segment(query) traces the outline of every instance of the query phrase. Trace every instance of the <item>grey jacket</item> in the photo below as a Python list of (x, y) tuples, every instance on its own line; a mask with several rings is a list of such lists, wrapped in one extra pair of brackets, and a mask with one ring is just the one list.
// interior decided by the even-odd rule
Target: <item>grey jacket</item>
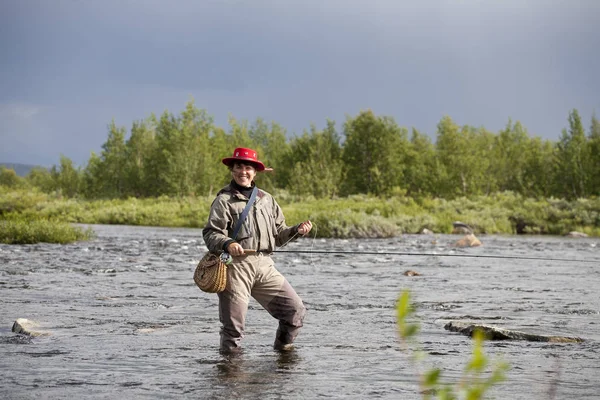
[[(285, 224), (285, 218), (280, 207), (270, 194), (258, 188), (257, 197), (235, 240), (245, 249), (273, 252), (277, 246), (281, 246), (289, 241), (297, 232), (297, 226), (290, 227)], [(219, 253), (224, 250), (224, 245), (229, 241), (237, 222), (243, 211), (249, 199), (234, 188), (229, 184), (220, 190), (212, 204), (207, 224), (203, 230), (203, 238), (209, 251)]]

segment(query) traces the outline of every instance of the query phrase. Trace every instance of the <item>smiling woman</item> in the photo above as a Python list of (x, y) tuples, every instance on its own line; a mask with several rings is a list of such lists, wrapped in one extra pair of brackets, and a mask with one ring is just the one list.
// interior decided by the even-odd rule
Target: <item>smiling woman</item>
[(241, 341), (244, 335), (246, 314), (251, 297), (257, 300), (279, 323), (275, 337), (274, 348), (280, 351), (289, 351), (303, 324), (306, 309), (301, 299), (283, 275), (276, 269), (271, 255), (277, 246), (281, 247), (299, 236), (308, 234), (312, 227), (311, 221), (306, 221), (294, 226), (287, 226), (281, 208), (272, 196), (263, 190), (258, 189), (254, 181), (257, 173), (268, 170), (258, 158), (255, 150), (247, 148), (235, 148), (232, 157), (223, 158), (222, 162), (229, 167), (233, 179), (230, 184), (220, 190), (212, 204), (208, 220), (203, 232), (203, 237), (209, 252), (216, 254), (225, 254), (228, 259), (227, 282), (225, 290), (218, 293), (220, 322), (222, 323), (220, 349), (224, 354), (238, 354), (241, 350)]

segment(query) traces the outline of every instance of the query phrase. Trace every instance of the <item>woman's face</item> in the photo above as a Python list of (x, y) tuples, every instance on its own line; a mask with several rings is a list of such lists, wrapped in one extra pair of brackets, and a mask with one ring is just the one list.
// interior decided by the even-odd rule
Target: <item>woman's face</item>
[(249, 164), (238, 163), (234, 163), (234, 164), (231, 170), (233, 178), (237, 184), (243, 187), (250, 187), (253, 180), (256, 175), (256, 168)]

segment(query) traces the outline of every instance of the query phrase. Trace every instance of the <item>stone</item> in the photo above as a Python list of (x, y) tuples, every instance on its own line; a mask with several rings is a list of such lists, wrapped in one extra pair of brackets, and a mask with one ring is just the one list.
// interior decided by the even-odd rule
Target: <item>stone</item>
[(448, 331), (461, 333), (467, 336), (472, 337), (475, 331), (479, 330), (484, 333), (485, 337), (489, 340), (520, 340), (538, 342), (563, 343), (580, 343), (584, 342), (584, 339), (576, 337), (552, 336), (533, 334), (486, 325), (476, 324), (470, 322), (456, 321), (450, 321), (443, 327)]
[(570, 232), (566, 235), (565, 236), (573, 238), (586, 238), (589, 236), (586, 234), (581, 232), (573, 231), (571, 232)]
[(481, 246), (482, 242), (476, 237), (472, 234), (468, 234), (465, 236), (456, 242), (455, 241), (455, 246), (460, 247), (474, 247)]
[(37, 330), (39, 323), (23, 318), (18, 318), (13, 324), (12, 328), (12, 332), (29, 336), (34, 337), (43, 336), (47, 336), (51, 334), (47, 332)]

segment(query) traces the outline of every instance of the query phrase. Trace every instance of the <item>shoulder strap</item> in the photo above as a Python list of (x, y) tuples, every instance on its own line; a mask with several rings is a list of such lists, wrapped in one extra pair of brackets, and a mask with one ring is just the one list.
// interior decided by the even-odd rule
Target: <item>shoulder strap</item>
[(257, 185), (255, 185), (248, 202), (241, 215), (235, 227), (232, 237), (235, 240), (243, 223), (247, 216), (252, 205), (256, 198), (258, 190), (256, 186)]

